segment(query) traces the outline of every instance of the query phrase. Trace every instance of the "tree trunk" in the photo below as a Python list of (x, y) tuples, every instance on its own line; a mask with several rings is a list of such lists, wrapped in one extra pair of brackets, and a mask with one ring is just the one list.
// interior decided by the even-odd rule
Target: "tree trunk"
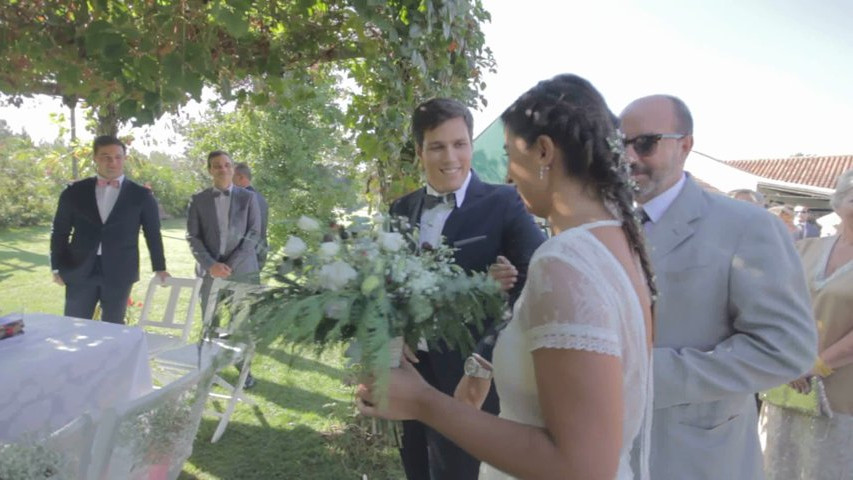
[(76, 181), (79, 177), (79, 161), (76, 154), (76, 142), (77, 138), (76, 131), (76, 109), (77, 101), (76, 97), (63, 97), (63, 103), (70, 109), (70, 133), (71, 137), (70, 142), (72, 166), (72, 178)]
[(118, 121), (117, 104), (109, 104), (109, 105), (99, 108), (97, 113), (98, 121), (96, 135), (108, 135), (117, 137), (118, 133)]

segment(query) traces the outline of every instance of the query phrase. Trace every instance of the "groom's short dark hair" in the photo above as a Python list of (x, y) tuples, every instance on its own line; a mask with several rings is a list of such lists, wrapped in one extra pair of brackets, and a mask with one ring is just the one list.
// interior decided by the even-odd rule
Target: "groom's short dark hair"
[(468, 107), (456, 100), (445, 98), (433, 98), (422, 103), (415, 108), (412, 118), (412, 131), (416, 144), (417, 149), (423, 146), (422, 145), (426, 131), (434, 129), (446, 121), (456, 118), (462, 118), (465, 122), (468, 129), (469, 138), (473, 139), (473, 117)]
[(93, 155), (97, 153), (99, 148), (111, 145), (121, 146), (124, 155), (126, 155), (126, 147), (124, 143), (120, 141), (117, 137), (110, 135), (102, 135), (95, 138), (93, 142)]

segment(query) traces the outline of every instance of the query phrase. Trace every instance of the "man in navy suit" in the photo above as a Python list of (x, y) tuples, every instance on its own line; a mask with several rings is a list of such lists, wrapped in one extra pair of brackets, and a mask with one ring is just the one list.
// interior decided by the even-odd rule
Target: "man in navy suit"
[(66, 288), (64, 315), (72, 317), (92, 318), (97, 302), (101, 304), (103, 322), (124, 323), (127, 303), (132, 286), (139, 278), (139, 257), (138, 242), (140, 226), (142, 228), (155, 274), (162, 280), (168, 277), (160, 228), (158, 206), (150, 190), (125, 178), (123, 170), (127, 147), (113, 136), (99, 136), (93, 142), (93, 154), (98, 176), (74, 182), (62, 192), (52, 226), (50, 258), (54, 281)]
[[(412, 225), (420, 226), (420, 244), (436, 245), (443, 241), (456, 248), (455, 262), (467, 271), (491, 271), (512, 299), (516, 298), (523, 285), (529, 260), (535, 250), (545, 239), (512, 186), (487, 184), (480, 181), (471, 169), (473, 126), (472, 115), (466, 106), (454, 100), (437, 98), (424, 102), (415, 109), (412, 120), (413, 135), (416, 143), (416, 152), (425, 172), (426, 186), (393, 202), (390, 215), (407, 217)], [(408, 480), (448, 479), (461, 480), (478, 478), (479, 462), (441, 435), (416, 421), (405, 421), (401, 456)], [(456, 351), (449, 351), (444, 345), (421, 345), (417, 354), (420, 363), (415, 365), (425, 380), (448, 395), (452, 395), (463, 376), (464, 358)], [(498, 414), (498, 400), (493, 388), (482, 408), (487, 411)], [(486, 331), (493, 331), (491, 322), (487, 322)]]

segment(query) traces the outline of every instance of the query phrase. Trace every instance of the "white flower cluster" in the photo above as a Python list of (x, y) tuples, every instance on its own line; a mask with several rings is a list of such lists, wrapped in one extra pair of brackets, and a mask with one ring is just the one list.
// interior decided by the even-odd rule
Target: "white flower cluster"
[(412, 277), (408, 285), (412, 291), (421, 294), (431, 292), (438, 287), (438, 277), (435, 273), (428, 271), (424, 271), (419, 275)]
[(318, 274), (318, 280), (321, 286), (328, 290), (337, 291), (343, 288), (349, 282), (357, 277), (358, 273), (346, 262), (339, 260), (322, 266)]
[(307, 250), (307, 245), (301, 238), (294, 236), (290, 236), (287, 241), (283, 249), (283, 253), (287, 256), (291, 258), (300, 258)]
[(405, 239), (400, 233), (394, 232), (380, 232), (378, 238), (381, 248), (389, 252), (398, 252), (405, 244)]
[(299, 218), (297, 222), (297, 226), (304, 231), (309, 232), (318, 231), (320, 228), (320, 223), (316, 220), (312, 218), (303, 215)]
[(340, 249), (340, 245), (332, 241), (324, 242), (320, 245), (318, 253), (321, 258), (327, 260), (332, 258), (339, 253)]

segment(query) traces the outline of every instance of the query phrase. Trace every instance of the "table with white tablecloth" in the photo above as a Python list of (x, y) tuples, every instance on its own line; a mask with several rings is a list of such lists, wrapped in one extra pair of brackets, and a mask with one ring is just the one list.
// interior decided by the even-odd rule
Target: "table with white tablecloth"
[(148, 350), (143, 330), (134, 327), (46, 314), (29, 313), (24, 315), (24, 333), (0, 341), (0, 442), (18, 441), (29, 436), (41, 436), (56, 430), (86, 411), (100, 410), (143, 395), (152, 390), (151, 372), (148, 360)]

